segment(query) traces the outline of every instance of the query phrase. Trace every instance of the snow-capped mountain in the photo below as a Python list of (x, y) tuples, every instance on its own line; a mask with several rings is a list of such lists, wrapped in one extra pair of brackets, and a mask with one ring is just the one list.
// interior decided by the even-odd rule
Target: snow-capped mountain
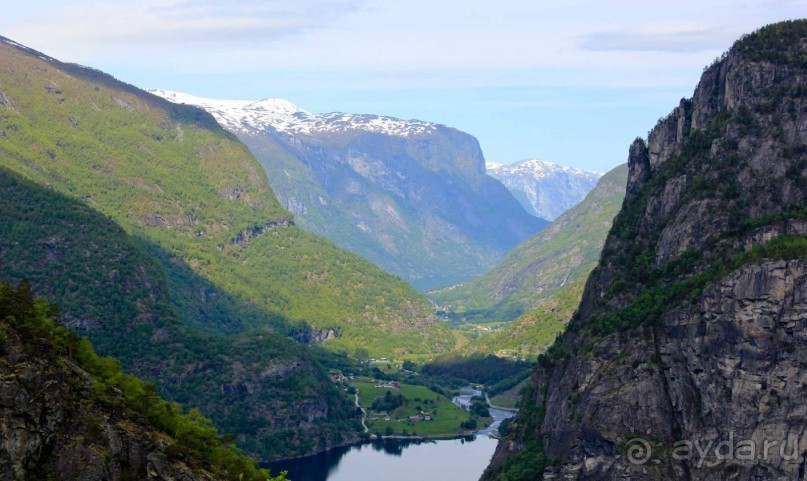
[(324, 133), (358, 130), (400, 137), (411, 137), (430, 133), (436, 130), (437, 124), (415, 120), (403, 120), (395, 118), (375, 115), (359, 115), (335, 112), (323, 114), (311, 113), (286, 100), (275, 98), (267, 98), (259, 101), (241, 100), (223, 100), (209, 99), (161, 89), (150, 89), (149, 92), (173, 102), (198, 106), (208, 111), (225, 128), (235, 133), (253, 133), (263, 131), (270, 127), (276, 131), (293, 135), (313, 135)]
[(564, 166), (536, 159), (528, 159), (509, 164), (499, 164), (488, 162), (486, 166), (488, 174), (502, 182), (514, 195), (530, 213), (544, 219), (553, 220), (580, 202), (595, 186), (603, 173)]
[(478, 142), (473, 136), (447, 126), (416, 120), (402, 120), (384, 116), (337, 113), (318, 114), (307, 111), (285, 100), (271, 98), (257, 101), (211, 100), (163, 90), (151, 90), (155, 94), (173, 102), (198, 106), (208, 111), (226, 129), (238, 136), (250, 149), (265, 169), (271, 187), (285, 208), (293, 213), (299, 226), (333, 240), (337, 245), (366, 257), (388, 271), (404, 278), (420, 289), (459, 282), (480, 274), (495, 265), (511, 249), (549, 223), (530, 214), (501, 183), (487, 175), (484, 157)]

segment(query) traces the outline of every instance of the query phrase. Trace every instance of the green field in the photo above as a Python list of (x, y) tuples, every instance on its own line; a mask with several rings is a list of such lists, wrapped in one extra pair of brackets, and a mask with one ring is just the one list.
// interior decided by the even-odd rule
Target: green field
[[(402, 384), (400, 390), (386, 387), (376, 387), (376, 383), (367, 381), (356, 383), (361, 407), (365, 409), (367, 416), (366, 422), (370, 433), (385, 435), (449, 436), (465, 433), (469, 430), (461, 428), (460, 424), (471, 419), (471, 413), (457, 406), (449, 399), (423, 386)], [(399, 406), (387, 412), (389, 422), (372, 407), (375, 400), (384, 398), (388, 392), (392, 395), (401, 395), (403, 403)], [(431, 414), (431, 420), (407, 421), (399, 421), (422, 413), (427, 413)], [(478, 419), (479, 427), (483, 426), (486, 420)]]
[(491, 406), (494, 406), (506, 408), (518, 408), (522, 399), (523, 391), (530, 379), (528, 378), (510, 389), (490, 397), (490, 402)]

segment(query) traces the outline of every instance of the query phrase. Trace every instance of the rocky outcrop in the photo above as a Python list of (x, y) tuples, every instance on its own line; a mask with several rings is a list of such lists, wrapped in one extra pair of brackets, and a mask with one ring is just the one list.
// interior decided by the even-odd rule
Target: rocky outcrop
[(807, 222), (804, 210), (807, 193), (807, 89), (807, 20), (772, 25), (742, 39), (722, 58), (706, 70), (691, 100), (685, 100), (652, 130), (646, 143), (639, 138), (630, 148), (627, 197), (606, 242), (601, 262), (589, 278), (580, 307), (567, 331), (540, 361), (520, 413), (483, 479), (654, 480), (744, 480), (805, 479), (807, 414), (803, 405), (807, 352)]
[(5, 91), (0, 90), (0, 105), (14, 111), (18, 110), (17, 109), (15, 104)]
[(178, 480), (195, 481), (223, 479), (207, 471), (206, 460), (182, 459), (171, 452), (169, 439), (143, 419), (121, 407), (102, 403), (92, 394), (95, 382), (89, 374), (67, 359), (52, 359), (49, 354), (32, 355), (14, 339), (15, 333), (2, 323), (4, 337), (0, 344), (0, 470), (0, 479), (11, 480), (46, 479), (58, 481), (120, 481), (132, 479), (168, 481)]
[(290, 218), (282, 218), (276, 220), (270, 221), (261, 225), (256, 225), (240, 232), (229, 241), (229, 245), (240, 245), (248, 243), (252, 239), (261, 235), (268, 231), (282, 227), (286, 227), (295, 225), (294, 220)]
[(336, 328), (320, 328), (305, 326), (303, 328), (299, 329), (292, 333), (291, 337), (300, 343), (308, 345), (315, 343), (321, 343), (334, 338), (340, 337), (340, 331)]

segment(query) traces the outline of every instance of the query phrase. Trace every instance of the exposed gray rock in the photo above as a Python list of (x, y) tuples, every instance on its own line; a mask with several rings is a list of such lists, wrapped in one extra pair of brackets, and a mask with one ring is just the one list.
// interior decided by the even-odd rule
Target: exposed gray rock
[(17, 111), (17, 108), (15, 104), (12, 100), (4, 90), (0, 90), (0, 105), (14, 111)]
[(167, 452), (167, 442), (143, 420), (120, 408), (113, 408), (93, 400), (90, 390), (95, 381), (85, 372), (66, 359), (56, 363), (46, 360), (46, 356), (31, 356), (16, 342), (8, 338), (0, 344), (3, 354), (0, 358), (0, 464), (0, 480), (48, 479), (59, 481), (122, 481), (132, 479), (146, 479), (158, 481), (211, 481), (215, 478), (199, 466), (192, 468), (189, 461), (181, 461)]
[[(803, 210), (807, 200), (807, 73), (802, 61), (807, 51), (807, 21), (779, 26), (791, 35), (741, 43), (705, 71), (692, 99), (685, 100), (650, 132), (647, 143), (639, 139), (630, 147), (628, 194), (606, 242), (599, 266), (589, 278), (577, 316), (559, 342), (554, 359), (545, 358), (533, 374), (532, 384), (508, 438), (500, 444), (484, 479), (495, 479), (524, 460), (513, 457), (522, 450), (534, 455), (540, 451), (557, 462), (546, 466), (542, 478), (558, 480), (807, 480), (807, 409), (803, 403), (807, 376), (807, 263), (794, 244), (807, 233)], [(630, 319), (627, 305), (648, 318), (636, 318), (626, 327), (608, 327), (607, 319)], [(686, 290), (669, 305), (662, 299), (677, 286)], [(787, 235), (778, 250), (762, 251), (760, 247)], [(777, 45), (762, 53), (747, 49), (767, 43)], [(645, 305), (633, 304), (641, 295), (656, 292)], [(708, 280), (698, 288), (697, 274)]]

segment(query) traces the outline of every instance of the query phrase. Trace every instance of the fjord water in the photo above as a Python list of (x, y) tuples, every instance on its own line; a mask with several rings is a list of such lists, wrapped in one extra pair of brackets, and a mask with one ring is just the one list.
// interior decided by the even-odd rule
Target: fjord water
[(364, 444), (341, 448), (317, 455), (270, 465), (273, 475), (287, 469), (289, 479), (296, 481), (372, 481), (376, 480), (393, 481), (475, 481), (481, 476), (496, 448), (497, 440), (486, 435), (479, 435), (459, 439), (414, 441), (393, 439), (374, 441)]
[[(474, 435), (456, 439), (440, 440), (417, 440), (391, 439), (377, 440), (357, 445), (339, 448), (312, 456), (267, 465), (274, 474), (287, 470), (289, 479), (295, 481), (412, 481), (477, 481), (487, 466), (499, 441), (489, 435), (498, 428), (501, 421), (514, 415), (509, 412), (490, 408), (494, 423)], [(472, 392), (454, 399), (460, 405), (470, 398)]]

